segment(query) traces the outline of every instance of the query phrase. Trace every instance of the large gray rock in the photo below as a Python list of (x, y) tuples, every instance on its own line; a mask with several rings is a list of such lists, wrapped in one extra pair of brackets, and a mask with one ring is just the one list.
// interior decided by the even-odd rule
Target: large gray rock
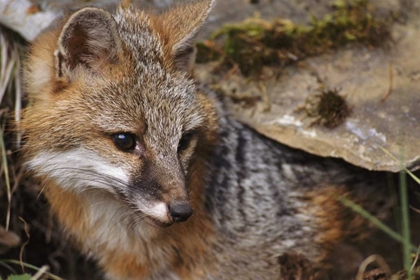
[[(401, 12), (404, 23), (395, 23), (392, 27), (392, 43), (384, 44), (383, 48), (371, 49), (358, 46), (348, 47), (335, 52), (307, 59), (297, 65), (288, 67), (282, 71), (280, 76), (257, 81), (246, 79), (237, 73), (231, 73), (217, 81), (225, 95), (230, 95), (234, 101), (230, 106), (231, 112), (263, 134), (282, 143), (322, 156), (340, 157), (353, 164), (372, 170), (399, 171), (403, 166), (413, 170), (419, 168), (420, 142), (420, 130), (417, 126), (420, 116), (420, 36), (419, 3), (411, 1), (388, 1), (376, 2), (379, 13)], [(337, 89), (345, 97), (352, 109), (352, 114), (340, 125), (333, 129), (311, 124), (315, 119), (306, 117), (299, 109), (306, 104), (305, 100), (311, 95), (316, 95), (321, 86)], [(195, 73), (200, 80), (211, 83), (220, 77), (209, 72), (209, 65), (199, 65)], [(250, 105), (248, 100), (260, 100)], [(275, 71), (277, 69), (265, 69), (266, 72)]]
[[(395, 23), (392, 28), (393, 42), (386, 48), (371, 49), (360, 47), (350, 47), (331, 53), (307, 59), (296, 66), (291, 66), (281, 72), (280, 77), (266, 79), (258, 81), (246, 79), (237, 73), (223, 77), (211, 73), (212, 64), (198, 65), (195, 73), (198, 79), (206, 83), (213, 83), (216, 78), (226, 95), (235, 95), (235, 100), (257, 97), (260, 101), (250, 105), (243, 102), (232, 102), (229, 107), (233, 113), (265, 135), (285, 144), (322, 156), (340, 157), (356, 165), (373, 170), (399, 171), (402, 163), (412, 169), (418, 168), (420, 147), (419, 143), (420, 131), (416, 126), (420, 116), (419, 106), (420, 72), (420, 22), (418, 12), (420, 4), (416, 1), (404, 0), (370, 1), (377, 6), (379, 14), (385, 15), (393, 11), (397, 11), (408, 17), (405, 23)], [(280, 0), (276, 1), (260, 0), (258, 5), (241, 0), (220, 0), (199, 38), (205, 38), (225, 22), (238, 22), (259, 12), (262, 18), (270, 19), (279, 16), (300, 23), (306, 23), (309, 10), (319, 18), (329, 11), (330, 1), (296, 0)], [(27, 0), (0, 0), (0, 22), (19, 32), (30, 42), (43, 29), (55, 19), (63, 15), (63, 10), (78, 8), (85, 5), (95, 5), (112, 9), (118, 1), (114, 0), (100, 1), (34, 1), (39, 9), (34, 9), (34, 4)], [(310, 126), (313, 119), (304, 117), (303, 113), (296, 110), (304, 104), (307, 97), (316, 93), (321, 85), (320, 81), (327, 87), (340, 89), (340, 94), (345, 96), (352, 109), (352, 115), (339, 126), (333, 129), (328, 129), (321, 126)], [(150, 6), (161, 10), (176, 1), (169, 0), (138, 0), (133, 2), (141, 7)], [(265, 69), (269, 72), (276, 69)]]

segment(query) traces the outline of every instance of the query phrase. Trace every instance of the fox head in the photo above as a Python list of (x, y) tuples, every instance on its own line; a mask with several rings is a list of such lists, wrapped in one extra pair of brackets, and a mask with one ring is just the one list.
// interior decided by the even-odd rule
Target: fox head
[(195, 84), (188, 76), (188, 70), (193, 54), (193, 38), (211, 10), (214, 1), (203, 1), (181, 6), (159, 15), (146, 14), (128, 5), (121, 5), (114, 16), (99, 8), (85, 8), (72, 14), (61, 27), (38, 38), (31, 50), (26, 71), (26, 85), (30, 104), (24, 112), (21, 124), (26, 140), (24, 147), (27, 157), (27, 167), (45, 182), (53, 182), (55, 186), (78, 193), (96, 191), (109, 193), (117, 200), (126, 205), (150, 224), (160, 227), (187, 220), (193, 212), (190, 201), (188, 178), (194, 167), (194, 161), (198, 150), (212, 139), (217, 124), (214, 109), (209, 97), (197, 91)]

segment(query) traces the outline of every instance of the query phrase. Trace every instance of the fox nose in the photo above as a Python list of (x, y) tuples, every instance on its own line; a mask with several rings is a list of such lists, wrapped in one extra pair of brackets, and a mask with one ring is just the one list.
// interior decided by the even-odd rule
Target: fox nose
[(171, 219), (172, 217), (173, 222), (183, 222), (185, 221), (192, 215), (193, 211), (191, 207), (188, 202), (175, 202), (170, 204), (169, 203), (168, 208), (170, 213)]

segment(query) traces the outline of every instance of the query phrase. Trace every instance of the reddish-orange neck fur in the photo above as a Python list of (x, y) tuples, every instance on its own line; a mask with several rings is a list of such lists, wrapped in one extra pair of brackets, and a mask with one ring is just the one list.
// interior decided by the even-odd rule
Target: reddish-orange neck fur
[[(139, 233), (133, 232), (132, 236), (125, 240), (131, 244), (125, 244), (127, 248), (139, 248), (145, 251), (131, 250), (131, 253), (121, 248), (113, 248), (104, 243), (93, 252), (101, 265), (105, 267), (107, 272), (117, 279), (139, 279), (150, 276), (161, 268), (169, 267), (182, 279), (197, 279), (204, 278), (205, 273), (213, 269), (210, 265), (214, 263), (210, 248), (214, 242), (214, 232), (211, 219), (206, 213), (203, 192), (203, 178), (196, 171), (190, 179), (191, 192), (190, 197), (192, 206), (194, 210), (194, 214), (187, 222), (174, 225), (168, 228), (158, 229), (155, 237), (150, 240), (145, 240)], [(85, 193), (79, 194), (61, 189), (49, 181), (45, 189), (45, 194), (49, 201), (53, 210), (60, 222), (71, 235), (84, 251), (90, 251), (89, 245), (96, 242), (97, 227), (107, 226), (110, 231), (115, 225), (108, 220), (97, 220), (94, 226), (90, 224), (91, 214), (95, 206), (87, 198)], [(154, 253), (162, 250), (162, 254)], [(125, 229), (128, 233), (131, 229)], [(121, 235), (113, 238), (121, 238)]]

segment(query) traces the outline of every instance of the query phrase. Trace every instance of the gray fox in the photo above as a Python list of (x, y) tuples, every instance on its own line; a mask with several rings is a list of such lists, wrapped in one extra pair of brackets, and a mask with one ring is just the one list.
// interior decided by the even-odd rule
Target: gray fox
[(280, 271), (277, 258), (286, 252), (295, 251), (303, 254), (315, 263), (324, 263), (329, 253), (345, 236), (354, 235), (363, 230), (363, 219), (345, 209), (333, 196), (347, 196), (369, 205), (385, 216), (387, 211), (381, 211), (383, 186), (376, 172), (369, 175), (339, 160), (317, 157), (288, 147), (266, 138), (230, 116), (217, 96), (199, 85), (188, 75), (194, 55), (193, 40), (214, 5), (214, 0), (203, 0), (176, 7), (161, 14), (150, 14), (139, 10), (124, 1), (113, 14), (98, 8), (84, 8), (70, 15), (60, 26), (40, 36), (31, 47), (25, 72), (29, 105), (24, 111), (21, 123), (25, 138), (24, 150), (27, 169), (44, 184), (44, 193), (59, 221), (81, 251), (95, 257), (108, 279), (278, 279)]

